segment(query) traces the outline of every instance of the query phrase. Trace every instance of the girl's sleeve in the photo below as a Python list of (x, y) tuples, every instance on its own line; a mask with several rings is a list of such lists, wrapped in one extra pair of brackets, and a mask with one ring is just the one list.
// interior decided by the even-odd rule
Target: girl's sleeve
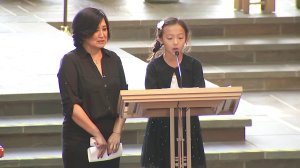
[(157, 77), (155, 71), (155, 67), (153, 63), (149, 63), (147, 66), (145, 80), (145, 88), (148, 89), (157, 89), (158, 87)]
[(194, 86), (196, 87), (200, 87), (204, 88), (205, 86), (205, 82), (204, 78), (203, 69), (201, 63), (199, 61), (195, 61), (193, 66), (193, 70)]

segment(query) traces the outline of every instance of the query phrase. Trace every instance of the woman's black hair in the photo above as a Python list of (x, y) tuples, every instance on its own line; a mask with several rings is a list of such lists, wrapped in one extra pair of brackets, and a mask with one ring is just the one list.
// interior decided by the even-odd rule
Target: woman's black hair
[(87, 38), (91, 37), (97, 30), (100, 22), (101, 22), (103, 18), (105, 22), (108, 30), (108, 40), (110, 37), (110, 32), (109, 23), (107, 17), (104, 12), (100, 9), (92, 8), (93, 7), (88, 7), (79, 11), (76, 15), (73, 20), (72, 27), (72, 35), (75, 47), (82, 47), (83, 43), (83, 41)]

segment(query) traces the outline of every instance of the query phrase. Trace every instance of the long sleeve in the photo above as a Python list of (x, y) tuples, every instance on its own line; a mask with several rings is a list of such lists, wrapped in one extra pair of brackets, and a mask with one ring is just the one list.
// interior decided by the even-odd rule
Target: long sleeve
[(148, 89), (157, 89), (158, 87), (158, 85), (157, 76), (156, 76), (154, 64), (150, 64), (152, 63), (148, 64), (146, 71), (145, 82), (145, 88)]

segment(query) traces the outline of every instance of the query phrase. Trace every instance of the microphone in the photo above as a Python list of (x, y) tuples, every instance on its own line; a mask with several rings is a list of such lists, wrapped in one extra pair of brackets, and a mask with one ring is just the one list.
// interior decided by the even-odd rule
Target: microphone
[(178, 59), (179, 53), (179, 51), (175, 51), (175, 55)]
[(178, 58), (179, 56), (179, 51), (175, 51), (176, 60), (179, 72), (180, 82), (179, 86), (180, 84), (179, 88), (182, 88), (182, 78), (181, 69)]

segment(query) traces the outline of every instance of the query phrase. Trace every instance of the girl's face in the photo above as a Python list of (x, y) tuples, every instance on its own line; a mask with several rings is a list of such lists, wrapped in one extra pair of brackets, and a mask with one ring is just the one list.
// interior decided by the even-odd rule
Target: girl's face
[(104, 19), (101, 20), (96, 31), (93, 35), (85, 40), (86, 45), (90, 47), (91, 48), (104, 48), (108, 40), (108, 29)]
[(186, 34), (184, 30), (179, 24), (177, 24), (173, 25), (165, 26), (163, 29), (163, 35), (161, 39), (161, 41), (164, 45), (165, 51), (165, 55), (174, 55), (175, 53), (175, 51), (179, 51), (180, 55), (181, 54), (184, 47), (187, 39)]

